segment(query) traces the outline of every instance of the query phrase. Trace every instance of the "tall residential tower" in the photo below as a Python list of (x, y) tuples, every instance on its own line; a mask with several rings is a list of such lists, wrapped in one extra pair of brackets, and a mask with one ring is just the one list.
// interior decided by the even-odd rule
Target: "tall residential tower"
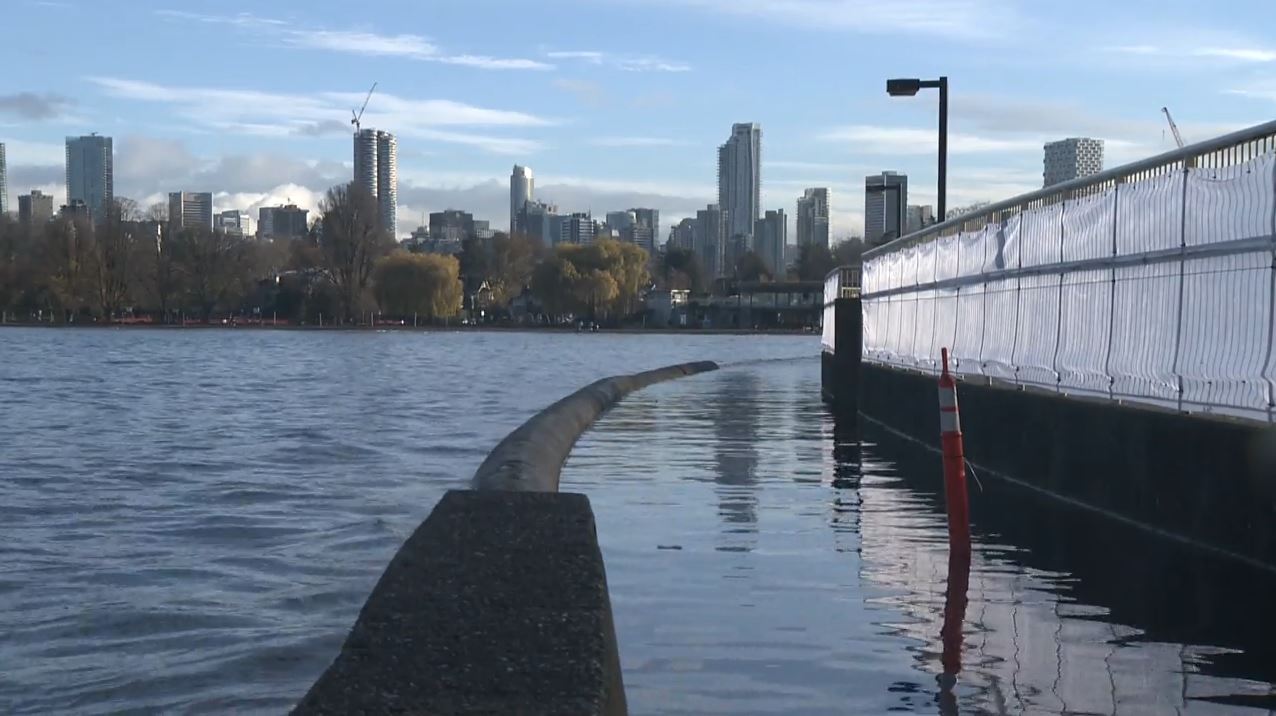
[(829, 248), (829, 207), (828, 188), (807, 188), (797, 202), (796, 219), (797, 245), (815, 244)]
[(893, 171), (885, 171), (878, 175), (873, 175), (865, 177), (865, 230), (864, 241), (866, 247), (874, 247), (900, 237), (905, 233), (907, 222), (906, 212), (907, 202), (907, 176)]
[(6, 156), (4, 143), (0, 143), (0, 216), (5, 215), (9, 210), (8, 198)]
[(746, 237), (749, 248), (753, 248), (751, 239), (755, 221), (760, 217), (760, 157), (761, 127), (755, 123), (737, 123), (732, 126), (731, 136), (718, 150), (718, 206), (726, 215), (725, 227), (727, 238)]
[(1044, 144), (1043, 169), (1043, 186), (1048, 186), (1103, 172), (1103, 141), (1099, 139), (1085, 138), (1069, 138)]
[(397, 235), (397, 142), (395, 136), (388, 132), (371, 129), (360, 129), (354, 136), (354, 183), (376, 198), (381, 226), (393, 236)]
[(513, 233), (517, 228), (519, 214), (525, 204), (534, 199), (534, 177), (531, 168), (518, 165), (514, 165), (510, 179), (510, 220), (509, 229)]
[(108, 205), (113, 201), (113, 139), (94, 134), (80, 137), (66, 137), (65, 162), (67, 205), (74, 206), (76, 201), (83, 202), (94, 222), (105, 218)]

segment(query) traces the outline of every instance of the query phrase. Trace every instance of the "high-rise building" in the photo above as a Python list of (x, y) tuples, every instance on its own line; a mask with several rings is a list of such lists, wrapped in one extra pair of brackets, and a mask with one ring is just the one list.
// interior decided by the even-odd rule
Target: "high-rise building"
[(479, 236), (480, 228), (486, 232), (487, 226), (487, 221), (476, 221), (471, 213), (453, 209), (429, 213), (429, 233), (431, 241), (440, 242), (460, 242), (467, 238)]
[(382, 228), (393, 236), (397, 235), (397, 141), (393, 133), (372, 129), (360, 129), (354, 136), (354, 183), (377, 200), (379, 218)]
[(649, 228), (654, 243), (655, 237), (660, 236), (659, 210), (650, 208), (634, 208), (630, 210), (635, 214), (636, 222), (639, 227), (644, 227)]
[(699, 259), (706, 278), (711, 280), (725, 274), (728, 268), (724, 264), (724, 257), (728, 216), (717, 204), (710, 204), (706, 209), (697, 211), (692, 249)]
[(308, 218), (308, 210), (302, 209), (295, 205), (291, 204), (285, 206), (269, 207), (260, 207), (258, 218), (258, 239), (286, 239), (305, 237), (309, 231)]
[(1043, 185), (1048, 186), (1103, 172), (1103, 140), (1090, 138), (1068, 138), (1044, 144), (1043, 167)]
[(627, 211), (619, 211), (607, 212), (606, 217), (606, 221), (607, 227), (616, 231), (620, 232), (635, 225), (637, 221), (636, 215), (634, 211), (631, 210)]
[(219, 213), (214, 220), (214, 228), (230, 235), (242, 237), (249, 237), (253, 235), (252, 220), (248, 213), (238, 210), (227, 210)]
[(74, 202), (79, 201), (84, 203), (91, 218), (95, 221), (105, 219), (107, 208), (113, 200), (113, 138), (93, 134), (79, 137), (67, 137), (65, 145), (65, 169), (68, 206), (74, 206)]
[(561, 238), (561, 222), (557, 206), (533, 200), (527, 200), (516, 215), (514, 231), (521, 234), (539, 239), (545, 247), (551, 247), (557, 244)]
[(718, 205), (726, 215), (726, 237), (750, 237), (760, 212), (760, 157), (761, 127), (755, 123), (733, 123), (731, 137), (718, 150)]
[(865, 178), (865, 234), (864, 239), (866, 247), (873, 247), (902, 236), (906, 228), (907, 184), (907, 176), (893, 171), (884, 171), (878, 175), (870, 175)]
[(670, 234), (667, 243), (667, 248), (676, 248), (686, 250), (692, 250), (695, 242), (695, 229), (696, 223), (695, 219), (689, 217), (683, 219), (677, 224), (671, 227)]
[(28, 228), (45, 224), (53, 218), (53, 196), (46, 195), (38, 190), (32, 190), (30, 194), (18, 196), (18, 205), (19, 221), (23, 226)]
[(213, 226), (213, 201), (212, 194), (208, 192), (169, 192), (168, 211), (169, 225), (175, 229), (190, 228), (197, 228), (211, 230)]
[(515, 232), (518, 216), (525, 203), (534, 200), (534, 177), (531, 168), (518, 165), (514, 165), (510, 179), (510, 231)]
[(906, 215), (906, 224), (905, 235), (910, 234), (935, 223), (935, 217), (932, 205), (908, 205)]
[(9, 210), (7, 180), (7, 172), (5, 144), (0, 141), (0, 217), (4, 216)]
[(827, 188), (807, 188), (797, 202), (796, 219), (797, 245), (814, 244), (829, 248), (829, 201)]
[(580, 244), (589, 244), (593, 242), (597, 229), (590, 213), (577, 212), (561, 217), (561, 227), (559, 241), (567, 243)]
[(779, 281), (786, 277), (785, 251), (787, 240), (787, 219), (783, 210), (768, 210), (763, 217), (755, 222), (754, 232), (756, 251), (766, 265), (771, 276)]

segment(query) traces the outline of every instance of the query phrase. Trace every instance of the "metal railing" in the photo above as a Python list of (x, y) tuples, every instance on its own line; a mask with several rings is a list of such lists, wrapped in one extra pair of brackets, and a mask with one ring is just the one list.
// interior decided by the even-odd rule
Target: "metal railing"
[[(935, 371), (940, 347), (950, 347), (958, 372), (1073, 393), (1152, 403), (1185, 411), (1221, 413), (1271, 422), (1276, 419), (1276, 360), (1273, 356), (1273, 334), (1276, 330), (1276, 121), (1002, 202), (922, 230), (865, 253), (863, 266), (864, 354), (866, 360)], [(843, 277), (835, 271), (826, 282), (826, 303), (841, 290)]]

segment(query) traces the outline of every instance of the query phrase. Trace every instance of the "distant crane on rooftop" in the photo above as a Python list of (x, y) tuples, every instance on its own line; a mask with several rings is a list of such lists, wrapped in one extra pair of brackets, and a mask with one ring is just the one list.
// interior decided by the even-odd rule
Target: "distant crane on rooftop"
[(377, 86), (377, 82), (374, 82), (365, 99), (363, 104), (357, 113), (353, 109), (351, 123), (355, 128), (357, 134), (360, 130), (360, 126), (361, 118), (369, 102), (371, 97)]
[(1177, 146), (1180, 149), (1184, 147), (1184, 142), (1179, 129), (1173, 119), (1168, 108), (1163, 106), (1161, 110), (1164, 114), (1167, 120)]

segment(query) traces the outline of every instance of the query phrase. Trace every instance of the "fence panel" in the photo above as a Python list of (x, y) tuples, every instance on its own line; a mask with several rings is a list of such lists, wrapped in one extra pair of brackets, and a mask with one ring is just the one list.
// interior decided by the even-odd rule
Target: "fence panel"
[(1116, 223), (1116, 251), (1118, 255), (1128, 255), (1180, 247), (1182, 243), (1183, 227), (1183, 192), (1184, 174), (1180, 171), (1172, 174), (1162, 175), (1136, 182), (1125, 183), (1120, 186)]
[(958, 291), (954, 289), (940, 289), (935, 292), (934, 327), (932, 340), (930, 346), (929, 354), (933, 359), (933, 368), (938, 369), (938, 360), (942, 348), (948, 348), (950, 353), (954, 353), (954, 346), (956, 338), (958, 311)]
[(959, 276), (967, 277), (980, 274), (983, 270), (986, 242), (986, 227), (975, 231), (963, 232), (959, 235)]
[(914, 337), (910, 358), (913, 365), (924, 370), (934, 369), (938, 364), (938, 355), (931, 353), (934, 337), (935, 327), (936, 293), (933, 289), (916, 292), (917, 304)]
[(1058, 385), (1058, 377), (1054, 365), (1059, 329), (1060, 276), (1056, 274), (1023, 276), (1020, 280), (1019, 305), (1013, 362), (1019, 382), (1054, 388)]
[(1178, 402), (1178, 381), (1174, 372), (1179, 300), (1180, 268), (1177, 262), (1119, 267), (1115, 269), (1115, 292), (1112, 309), (1112, 340), (1108, 369), (1112, 379), (1112, 395), (1117, 398), (1176, 407)]
[(1187, 178), (1187, 201), (1191, 209), (1186, 220), (1186, 242), (1190, 247), (1236, 239), (1272, 236), (1276, 231), (1273, 222), (1276, 215), (1276, 156), (1269, 153), (1244, 163), (1227, 167), (1190, 169)]
[(1022, 212), (1017, 219), (1018, 249), (1016, 253), (1023, 266), (1037, 266), (1057, 263), (1062, 260), (1062, 203), (1048, 206), (1035, 208)]
[(1106, 365), (1110, 342), (1109, 324), (1112, 304), (1112, 281), (1113, 273), (1111, 269), (1095, 269), (1067, 273), (1063, 278), (1061, 289), (1060, 326), (1057, 364), (1061, 391), (1091, 395), (1107, 395), (1111, 387)]
[(985, 313), (983, 346), (980, 358), (983, 372), (987, 376), (1013, 381), (1016, 373), (1013, 361), (1018, 312), (1019, 278), (989, 281), (985, 286)]
[(950, 352), (952, 359), (953, 370), (961, 374), (972, 375), (982, 375), (981, 353), (984, 335), (984, 315), (985, 293), (982, 283), (963, 287), (958, 292), (957, 307), (956, 333)]
[[(1247, 417), (1265, 418), (1271, 399), (1269, 382), (1262, 377), (1272, 339), (1269, 315), (1272, 303), (1272, 255), (1268, 252), (1255, 252), (1241, 255), (1210, 257), (1188, 261), (1184, 266), (1183, 320), (1180, 338), (1179, 369), (1183, 376), (1183, 401), (1186, 407)], [(1259, 330), (1237, 330), (1246, 326), (1263, 327)]]
[(1075, 261), (1100, 258), (1113, 255), (1113, 217), (1117, 201), (1115, 191), (1107, 190), (1102, 193), (1077, 199), (1069, 199), (1063, 209), (1063, 242), (1062, 253), (1064, 261)]
[(940, 238), (935, 241), (936, 257), (936, 264), (935, 279), (940, 281), (954, 278), (959, 275), (959, 238), (956, 234)]

